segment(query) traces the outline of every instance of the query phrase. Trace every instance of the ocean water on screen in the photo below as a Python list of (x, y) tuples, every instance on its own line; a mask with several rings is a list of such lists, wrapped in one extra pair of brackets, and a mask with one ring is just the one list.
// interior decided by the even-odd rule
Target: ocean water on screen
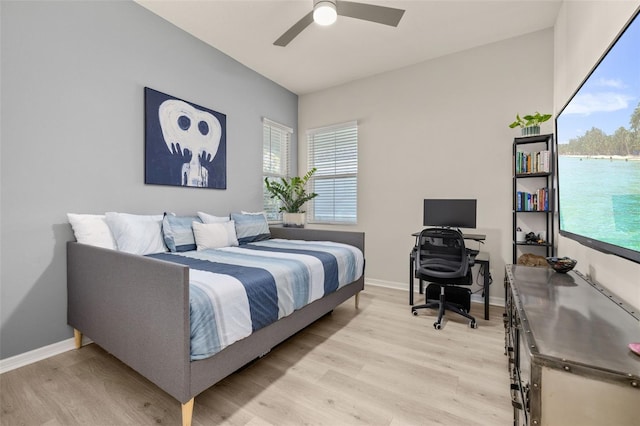
[(561, 230), (566, 231), (640, 252), (640, 160), (595, 158), (572, 156), (560, 156), (558, 168)]

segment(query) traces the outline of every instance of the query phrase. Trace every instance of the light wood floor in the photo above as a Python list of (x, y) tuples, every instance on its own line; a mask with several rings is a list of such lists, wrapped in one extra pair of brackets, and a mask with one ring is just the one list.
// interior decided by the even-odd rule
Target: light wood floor
[[(512, 420), (501, 308), (492, 306), (490, 322), (483, 319), (482, 305), (473, 303), (472, 312), (478, 320), (478, 329), (470, 329), (465, 319), (449, 313), (441, 331), (433, 330), (435, 310), (422, 311), (418, 317), (411, 316), (407, 292), (368, 285), (360, 299), (360, 309), (356, 311), (352, 299), (256, 361), (196, 397), (193, 418), (193, 425), (484, 425), (496, 426), (512, 424)], [(95, 345), (86, 346), (0, 375), (1, 409), (0, 425), (180, 425), (180, 403)]]

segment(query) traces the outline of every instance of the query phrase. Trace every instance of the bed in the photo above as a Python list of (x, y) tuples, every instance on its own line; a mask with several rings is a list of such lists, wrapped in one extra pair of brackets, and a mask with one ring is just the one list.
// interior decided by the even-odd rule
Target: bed
[[(74, 330), (76, 348), (81, 348), (83, 334), (182, 403), (182, 426), (191, 424), (195, 396), (207, 389), (249, 362), (269, 352), (273, 347), (331, 311), (337, 306), (353, 296), (358, 308), (358, 293), (364, 289), (364, 273), (351, 282), (341, 285), (300, 308), (287, 313), (272, 323), (258, 327), (247, 336), (225, 346), (213, 355), (200, 359), (191, 352), (190, 267), (158, 256), (142, 256), (69, 241), (67, 248), (68, 323)], [(269, 230), (273, 239), (320, 241), (328, 241), (344, 244), (358, 248), (364, 257), (364, 233), (273, 227)], [(273, 250), (260, 246), (254, 250)]]

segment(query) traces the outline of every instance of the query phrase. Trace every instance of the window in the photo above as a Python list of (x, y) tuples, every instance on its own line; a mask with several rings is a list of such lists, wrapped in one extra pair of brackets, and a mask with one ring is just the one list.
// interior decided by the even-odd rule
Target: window
[(308, 222), (313, 223), (332, 223), (353, 224), (357, 223), (357, 182), (358, 152), (357, 145), (358, 139), (357, 122), (351, 122), (338, 125), (310, 130), (306, 133), (308, 137), (309, 167), (318, 169), (309, 182), (309, 190), (318, 193), (317, 197), (310, 201), (307, 206)]
[[(263, 121), (263, 181), (265, 177), (272, 178), (289, 177), (290, 173), (289, 158), (290, 147), (293, 130), (285, 126), (264, 118)], [(263, 182), (263, 196), (264, 211), (268, 221), (282, 221), (282, 215), (279, 211), (280, 205), (280, 201), (275, 199), (271, 199), (269, 193), (267, 192)]]

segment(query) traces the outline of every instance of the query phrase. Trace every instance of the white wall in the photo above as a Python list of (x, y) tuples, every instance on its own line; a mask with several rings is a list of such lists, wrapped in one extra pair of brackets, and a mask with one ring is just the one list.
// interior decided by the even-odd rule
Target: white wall
[[(408, 288), (408, 255), (414, 241), (410, 234), (422, 228), (423, 198), (478, 198), (478, 231), (487, 234), (486, 244), (481, 248), (490, 252), (493, 281), (491, 298), (498, 303), (503, 300), (503, 281), (505, 260), (510, 264), (512, 256), (511, 220), (512, 202), (511, 192), (512, 142), (517, 131), (507, 128), (517, 113), (552, 112), (553, 33), (550, 29), (462, 52), (304, 96), (299, 98), (299, 162), (302, 171), (306, 169), (306, 129), (353, 120), (359, 122), (359, 179), (358, 224), (352, 228), (366, 232), (367, 280)], [(542, 132), (552, 132), (552, 126), (548, 123)]]
[[(627, 0), (623, 1), (594, 1), (584, 2), (564, 1), (555, 24), (554, 105), (556, 112), (562, 108), (609, 47), (640, 5), (639, 0)], [(640, 265), (612, 255), (607, 255), (581, 245), (569, 239), (560, 236), (558, 244), (559, 253), (578, 260), (577, 269), (591, 277), (636, 307), (640, 308)]]

